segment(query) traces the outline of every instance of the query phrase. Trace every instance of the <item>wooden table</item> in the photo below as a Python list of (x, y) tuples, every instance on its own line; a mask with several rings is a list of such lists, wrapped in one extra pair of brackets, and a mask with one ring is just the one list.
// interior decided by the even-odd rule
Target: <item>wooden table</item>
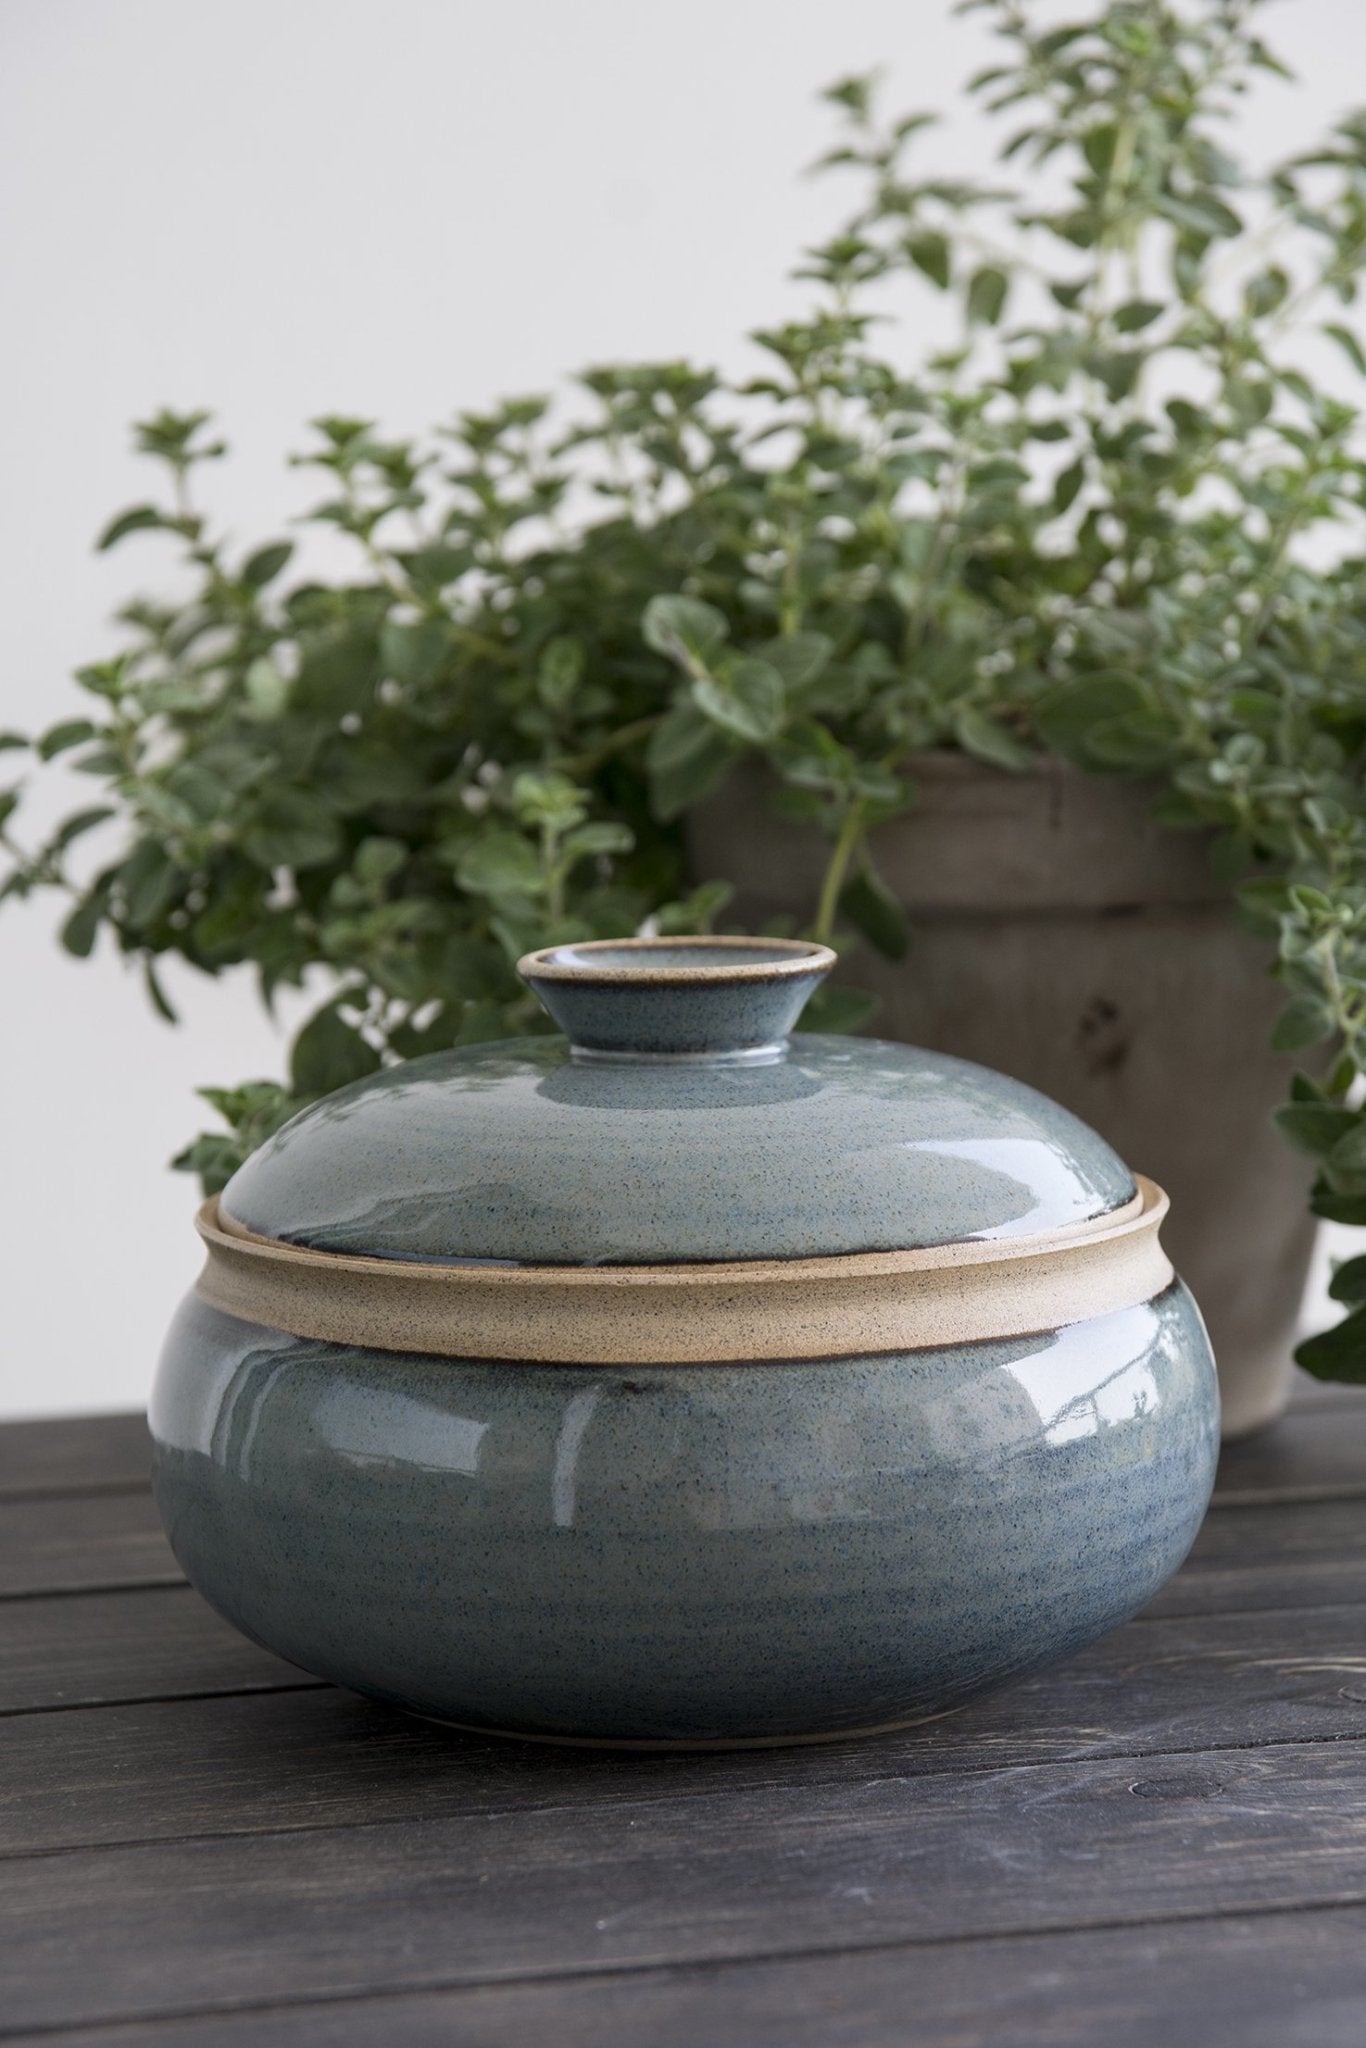
[(1225, 2048), (1362, 2048), (1366, 2041), (1366, 1397), (1320, 1389), (1273, 1432), (1226, 1455), (1218, 1500), (1186, 1569), (1143, 1615), (1073, 1662), (937, 1725), (859, 1745), (693, 1757), (594, 1754), (454, 1737), (321, 1685), (236, 1636), (182, 1583), (159, 1531), (147, 1486), (144, 1426), (134, 1417), (7, 1425), (0, 1434), (0, 2029), (16, 2040), (107, 2048), (450, 2048), (638, 2048)]

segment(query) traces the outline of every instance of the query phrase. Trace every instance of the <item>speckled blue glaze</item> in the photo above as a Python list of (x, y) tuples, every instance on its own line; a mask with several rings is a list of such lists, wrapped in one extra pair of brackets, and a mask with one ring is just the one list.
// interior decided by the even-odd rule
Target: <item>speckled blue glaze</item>
[(593, 1264), (812, 1256), (933, 1245), (968, 1237), (1005, 1238), (1080, 1222), (1126, 1203), (1135, 1193), (1133, 1176), (1108, 1145), (1077, 1118), (1026, 1085), (953, 1057), (879, 1041), (798, 1034), (783, 1059), (764, 1065), (576, 1062), (562, 1040), (525, 1039), (430, 1056), (363, 1079), (301, 1113), (243, 1165), (223, 1193), (225, 1209), (256, 1232), (310, 1247), (397, 1257)]
[[(608, 947), (599, 942), (589, 947), (563, 946), (528, 959), (546, 959), (573, 969), (573, 978), (550, 978), (523, 961), (523, 976), (577, 1052), (645, 1057), (746, 1059), (773, 1053), (790, 1034), (805, 1003), (828, 971), (828, 958), (804, 974), (791, 972), (795, 962), (776, 954), (783, 971), (767, 979), (650, 981), (645, 974), (696, 966), (697, 944), (672, 946), (656, 941), (645, 958), (629, 944)], [(714, 955), (729, 969), (752, 970), (757, 976), (776, 960), (773, 950), (757, 942), (753, 947), (726, 946)]]
[(784, 1364), (620, 1369), (471, 1363), (319, 1345), (236, 1322), (189, 1298), (169, 1338), (151, 1406), (158, 1497), (175, 1552), (195, 1584), (236, 1627), (312, 1672), (428, 1715), (532, 1735), (693, 1742), (830, 1734), (936, 1713), (1090, 1640), (1140, 1607), (1183, 1558), (1209, 1499), (1218, 1415), (1208, 1348), (1192, 1301), (1177, 1283), (1152, 1302), (1042, 1336), (900, 1356)]

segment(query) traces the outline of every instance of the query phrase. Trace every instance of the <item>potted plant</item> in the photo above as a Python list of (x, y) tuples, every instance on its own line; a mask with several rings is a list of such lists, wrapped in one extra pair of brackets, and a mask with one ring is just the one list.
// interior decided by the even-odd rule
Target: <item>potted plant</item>
[[(1269, 1091), (1287, 1085), (1280, 1135), (1316, 1163), (1313, 1214), (1366, 1222), (1366, 1115), (1356, 1103), (1366, 1017), (1366, 625), (1359, 532), (1365, 466), (1360, 408), (1326, 389), (1325, 355), (1366, 372), (1348, 316), (1366, 254), (1366, 115), (1343, 120), (1319, 150), (1254, 177), (1227, 150), (1227, 116), (1253, 75), (1282, 69), (1255, 32), (1252, 0), (1119, 1), (1047, 30), (1016, 0), (975, 0), (1001, 37), (1001, 59), (970, 86), (1004, 127), (1000, 177), (980, 184), (925, 169), (927, 115), (883, 121), (866, 78), (830, 90), (842, 131), (825, 163), (857, 187), (848, 225), (806, 257), (809, 315), (755, 336), (764, 369), (740, 383), (678, 361), (588, 371), (568, 409), (532, 398), (461, 416), (423, 443), (385, 439), (369, 421), (325, 416), (306, 458), (327, 480), (312, 520), (355, 544), (350, 574), (297, 574), (289, 540), (229, 549), (201, 509), (200, 476), (223, 449), (204, 414), (157, 416), (138, 430), (170, 489), (114, 519), (100, 545), (155, 531), (180, 541), (190, 593), (128, 605), (124, 651), (79, 673), (90, 709), (30, 741), (44, 760), (69, 755), (99, 793), (35, 850), (15, 846), (8, 893), (72, 889), (64, 943), (84, 955), (105, 929), (142, 968), (153, 1005), (170, 1015), (155, 963), (170, 952), (211, 974), (251, 963), (265, 997), (323, 968), (331, 992), (293, 1042), (288, 1077), (205, 1089), (223, 1125), (179, 1158), (212, 1189), (298, 1106), (380, 1063), (541, 1024), (511, 965), (528, 948), (575, 936), (706, 929), (728, 906), (860, 951), (811, 1026), (858, 1029), (882, 994), (884, 1020), (1036, 1077), (1095, 1117), (1084, 1076), (1126, 1075), (1124, 1149), (1171, 1180), (1196, 1229), (1176, 1250), (1212, 1313), (1235, 1427), (1269, 1415), (1309, 1242), (1299, 1164), (1263, 1144)], [(1366, 1306), (1299, 1354), (1319, 1374), (1366, 1377)], [(920, 344), (916, 291), (939, 303), (943, 345)], [(1341, 1300), (1366, 1303), (1366, 1260), (1336, 1275)], [(1191, 1172), (1156, 1155), (1199, 1125)], [(115, 835), (107, 857), (82, 866), (87, 832)]]

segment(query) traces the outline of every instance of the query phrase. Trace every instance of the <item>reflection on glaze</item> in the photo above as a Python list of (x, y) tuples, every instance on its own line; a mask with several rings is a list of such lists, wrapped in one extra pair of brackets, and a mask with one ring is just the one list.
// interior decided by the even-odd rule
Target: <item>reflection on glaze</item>
[(1086, 1369), (1093, 1357), (1085, 1323), (1056, 1332), (1037, 1354), (1013, 1362), (1005, 1369), (1030, 1398), (1046, 1441), (1057, 1446), (1129, 1421), (1153, 1418), (1161, 1405), (1161, 1392), (1148, 1357), (1152, 1339), (1135, 1330), (1133, 1355), (1114, 1358), (1099, 1378)]
[(350, 1463), (409, 1464), (435, 1472), (446, 1471), (472, 1477), (478, 1474), (481, 1446), (488, 1430), (489, 1422), (453, 1412), (445, 1406), (397, 1389), (386, 1390), (374, 1403), (358, 1403), (354, 1388), (342, 1383), (324, 1388), (311, 1411), (311, 1422), (324, 1446)]
[(578, 1459), (585, 1434), (602, 1397), (602, 1387), (594, 1386), (574, 1394), (565, 1406), (556, 1439), (551, 1482), (551, 1518), (557, 1528), (570, 1528), (574, 1525), (575, 1495)]
[(223, 1195), (227, 1212), (261, 1233), (320, 1248), (411, 1258), (583, 1263), (775, 1258), (921, 1246), (968, 1237), (1004, 1237), (1087, 1220), (1130, 1200), (1133, 1177), (1097, 1135), (1032, 1089), (961, 1060), (879, 1042), (797, 1035), (787, 1059), (764, 1067), (585, 1066), (570, 1059), (562, 1041), (528, 1040), (434, 1056), (369, 1077), (301, 1113), (242, 1167)]
[(896, 1356), (782, 1364), (615, 1369), (462, 1362), (320, 1344), (254, 1329), (189, 1298), (170, 1336), (151, 1405), (159, 1500), (177, 1557), (211, 1603), (255, 1638), (313, 1672), (443, 1717), (485, 1726), (635, 1739), (706, 1740), (852, 1728), (933, 1712), (1088, 1641), (1142, 1604), (1181, 1560), (1207, 1503), (1217, 1445), (1217, 1406), (1207, 1342), (1190, 1297), (1176, 1284), (1151, 1303), (1038, 1337)]
[[(947, 1162), (964, 1162), (974, 1167), (985, 1182), (1000, 1188), (1002, 1210), (1010, 1208), (1013, 1224), (1023, 1233), (1053, 1228), (1058, 1221), (1084, 1220), (1077, 1212), (1077, 1162), (1064, 1144), (1044, 1133), (1025, 1138), (998, 1134), (988, 1138), (908, 1140), (908, 1149)], [(972, 1235), (1001, 1235), (990, 1230)], [(1008, 1193), (1005, 1182), (1014, 1184)]]

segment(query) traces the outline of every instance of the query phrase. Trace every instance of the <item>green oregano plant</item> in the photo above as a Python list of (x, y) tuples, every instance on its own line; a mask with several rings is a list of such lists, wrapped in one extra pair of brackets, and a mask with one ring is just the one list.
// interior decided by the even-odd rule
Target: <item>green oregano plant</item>
[[(681, 361), (591, 369), (563, 399), (519, 398), (406, 441), (346, 416), (318, 418), (307, 454), (324, 492), (302, 529), (338, 529), (350, 554), (344, 574), (310, 575), (283, 537), (240, 552), (216, 536), (202, 491), (222, 447), (206, 414), (161, 414), (136, 431), (165, 488), (111, 522), (100, 547), (157, 533), (184, 558), (177, 596), (127, 604), (123, 650), (78, 672), (88, 714), (2, 744), (72, 761), (99, 793), (34, 850), (10, 837), (18, 791), (2, 800), (10, 895), (70, 891), (63, 943), (83, 957), (104, 930), (141, 965), (153, 1005), (170, 1017), (156, 962), (170, 952), (211, 975), (249, 961), (265, 998), (324, 969), (330, 992), (293, 1042), (288, 1077), (203, 1090), (224, 1125), (180, 1156), (211, 1191), (301, 1104), (387, 1061), (545, 1025), (512, 969), (527, 947), (587, 935), (705, 930), (726, 908), (725, 884), (690, 885), (680, 821), (748, 753), (768, 762), (782, 808), (828, 840), (828, 865), (806, 930), (899, 953), (906, 934), (870, 851), (869, 830), (913, 802), (916, 753), (958, 747), (1007, 773), (1048, 749), (1098, 774), (1160, 777), (1167, 823), (1208, 829), (1245, 918), (1277, 939), (1286, 999), (1275, 1041), (1307, 1058), (1280, 1124), (1317, 1162), (1316, 1213), (1366, 1224), (1366, 801), (1366, 588), (1363, 412), (1324, 388), (1330, 351), (1349, 380), (1366, 372), (1351, 316), (1366, 255), (1366, 113), (1342, 120), (1319, 149), (1257, 174), (1229, 153), (1229, 116), (1254, 73), (1283, 72), (1255, 31), (1256, 0), (1115, 0), (1064, 26), (1044, 27), (1024, 0), (970, 0), (1000, 38), (1000, 59), (968, 88), (1002, 127), (1000, 175), (989, 184), (935, 174), (925, 115), (885, 120), (864, 77), (828, 91), (841, 131), (823, 165), (853, 184), (848, 224), (804, 259), (810, 312), (755, 336), (761, 368), (738, 382)], [(1299, 1353), (1313, 1372), (1366, 1380), (1366, 1259), (1349, 1261), (1333, 1285), (1355, 1312)], [(857, 992), (832, 990), (817, 1028), (854, 1028), (868, 1012)]]

